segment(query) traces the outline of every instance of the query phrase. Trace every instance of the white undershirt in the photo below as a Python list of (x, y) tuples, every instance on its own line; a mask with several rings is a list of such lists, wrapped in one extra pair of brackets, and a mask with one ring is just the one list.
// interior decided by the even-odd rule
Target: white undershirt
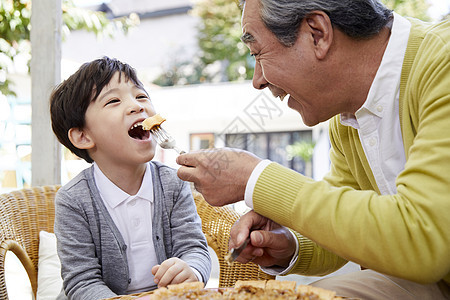
[(399, 92), (401, 71), (410, 31), (411, 25), (409, 21), (394, 12), (394, 20), (390, 39), (380, 65), (370, 89), (367, 99), (361, 108), (353, 115), (341, 115), (341, 124), (351, 126), (357, 130), (365, 153), (378, 187), (382, 195), (393, 194), (397, 193), (395, 180), (404, 167), (406, 161), (400, 125), (399, 112)]
[[(399, 116), (399, 91), (401, 70), (411, 27), (410, 21), (395, 13), (390, 38), (388, 44), (366, 100), (362, 107), (354, 115), (346, 114), (341, 114), (341, 124), (357, 129), (363, 148), (381, 194), (396, 194), (395, 180), (404, 167), (406, 161), (401, 132)], [(264, 159), (253, 171), (248, 181), (245, 192), (245, 203), (253, 209), (253, 193), (257, 180), (270, 161)], [(297, 256), (296, 254), (289, 267), (283, 271), (273, 269), (263, 268), (265, 272), (269, 272), (273, 275), (282, 275), (288, 272), (295, 263)], [(298, 243), (296, 252), (298, 255)]]
[(158, 263), (156, 256), (152, 235), (153, 197), (153, 188), (151, 172), (149, 164), (147, 165), (142, 184), (137, 194), (132, 196), (120, 189), (103, 174), (98, 165), (94, 163), (94, 178), (98, 189), (108, 211), (121, 234), (127, 246), (127, 257), (130, 277), (131, 281), (128, 288), (128, 293), (133, 293), (143, 291), (155, 285), (154, 281), (154, 277), (151, 272), (151, 268)]
[[(130, 279), (131, 280), (128, 289), (127, 293), (137, 293), (147, 291), (151, 286), (155, 286), (153, 274), (151, 272), (151, 268), (158, 263), (152, 236), (152, 221), (154, 200), (153, 195), (153, 185), (151, 169), (149, 164), (147, 164), (141, 186), (137, 194), (132, 196), (120, 189), (104, 175), (96, 163), (94, 163), (94, 178), (101, 197), (108, 211), (121, 234), (127, 247), (127, 256)], [(201, 281), (202, 277), (198, 270), (191, 268), (199, 281)]]

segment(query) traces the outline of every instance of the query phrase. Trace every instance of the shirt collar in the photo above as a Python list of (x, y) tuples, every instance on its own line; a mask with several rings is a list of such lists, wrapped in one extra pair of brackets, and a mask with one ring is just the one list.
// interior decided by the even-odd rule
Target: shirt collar
[(141, 186), (137, 194), (133, 196), (125, 192), (108, 179), (100, 169), (94, 161), (94, 177), (97, 187), (102, 198), (110, 207), (115, 208), (123, 202), (127, 200), (138, 198), (152, 202), (153, 202), (153, 188), (151, 172), (150, 164), (147, 163)]
[(354, 115), (349, 113), (341, 114), (340, 119), (341, 124), (359, 129), (358, 119), (370, 113), (382, 119), (384, 112), (382, 106), (388, 101), (393, 101), (398, 93), (400, 83), (400, 79), (404, 56), (408, 41), (411, 25), (408, 20), (394, 12), (394, 18), (390, 38), (381, 62), (369, 91), (368, 96), (362, 107)]

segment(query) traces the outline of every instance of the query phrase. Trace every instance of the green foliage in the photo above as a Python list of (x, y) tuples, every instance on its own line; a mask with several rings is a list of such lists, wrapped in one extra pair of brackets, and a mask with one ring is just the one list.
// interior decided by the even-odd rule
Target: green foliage
[[(252, 78), (254, 69), (254, 59), (250, 56), (247, 48), (240, 39), (242, 33), (240, 20), (241, 16), (241, 11), (237, 3), (232, 0), (201, 0), (196, 2), (195, 6), (191, 13), (201, 19), (197, 36), (200, 49), (199, 55), (191, 61), (181, 62), (174, 61), (166, 69), (153, 83), (160, 85), (178, 85), (207, 82), (228, 81), (244, 80)], [(185, 75), (187, 69), (189, 76)]]
[(225, 67), (226, 79), (230, 81), (246, 79), (250, 79), (253, 75), (253, 60), (249, 58), (249, 52), (246, 46), (240, 39), (242, 34), (241, 23), (241, 10), (235, 1), (225, 0), (202, 0), (197, 3), (193, 13), (201, 18), (202, 21), (199, 27), (199, 31), (198, 38), (199, 46), (202, 51), (201, 61), (206, 65), (212, 64), (220, 60)]
[(31, 5), (30, 1), (1, 0), (0, 5), (0, 92), (6, 95), (15, 95), (9, 88), (11, 83), (7, 76), (8, 72), (12, 67), (14, 58), (24, 47), (22, 40), (29, 39), (30, 30)]
[(314, 151), (315, 143), (313, 142), (304, 141), (300, 141), (286, 147), (286, 150), (289, 158), (291, 159), (294, 157), (298, 157), (302, 158), (303, 161), (307, 162), (311, 161)]
[(388, 8), (393, 10), (400, 15), (412, 17), (426, 21), (430, 21), (430, 17), (427, 12), (430, 6), (426, 0), (381, 0)]
[(105, 13), (97, 11), (92, 11), (74, 6), (72, 0), (64, 0), (62, 4), (63, 36), (68, 34), (72, 30), (83, 30), (94, 33), (98, 36), (107, 36), (112, 38), (117, 32), (123, 32), (126, 34), (130, 28), (139, 24), (139, 17), (134, 13), (127, 17), (122, 17), (114, 19), (108, 19)]
[[(27, 67), (31, 58), (30, 51), (30, 36), (31, 0), (0, 0), (0, 92), (5, 95), (15, 95), (11, 88), (11, 83), (7, 74), (14, 71), (14, 62), (20, 57), (28, 62)], [(75, 7), (72, 0), (63, 0), (62, 4), (63, 32), (63, 36), (68, 34), (70, 30), (84, 30), (95, 33), (97, 36), (104, 35), (112, 36), (118, 31), (127, 33), (129, 28), (135, 25), (140, 21), (137, 15), (110, 20), (101, 12), (93, 12), (88, 10)]]
[[(198, 43), (201, 51), (193, 61), (177, 62), (173, 62), (153, 83), (160, 85), (172, 85), (196, 83), (216, 81), (229, 81), (251, 79), (254, 71), (254, 59), (250, 56), (247, 48), (240, 39), (242, 33), (241, 26), (241, 12), (236, 0), (199, 0), (196, 3), (192, 13), (201, 19), (198, 36)], [(394, 9), (398, 14), (418, 18), (426, 21), (430, 20), (427, 12), (429, 5), (426, 0), (382, 0), (390, 9)], [(185, 70), (195, 70), (194, 75), (188, 72), (189, 76), (185, 76)]]
[(204, 64), (196, 57), (193, 62), (183, 62), (173, 61), (170, 67), (168, 68), (152, 82), (155, 84), (161, 86), (167, 86), (182, 85), (196, 83), (200, 83), (205, 82), (207, 77), (208, 77), (207, 72), (204, 71)]

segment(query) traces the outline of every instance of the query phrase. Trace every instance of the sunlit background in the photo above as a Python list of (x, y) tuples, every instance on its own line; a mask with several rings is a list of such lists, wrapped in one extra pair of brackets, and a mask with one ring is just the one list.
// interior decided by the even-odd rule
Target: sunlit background
[[(315, 178), (321, 178), (328, 169), (326, 123), (309, 129), (301, 123), (301, 119), (283, 103), (273, 100), (269, 93), (254, 90), (250, 81), (255, 63), (240, 40), (240, 11), (234, 0), (185, 0), (153, 1), (139, 0), (129, 1), (121, 0), (99, 1), (75, 0), (63, 2), (62, 80), (76, 71), (80, 64), (106, 55), (120, 59), (136, 68), (158, 111), (168, 119), (165, 125), (183, 149), (192, 150), (211, 147), (230, 146), (247, 149), (264, 158), (268, 158)], [(0, 50), (0, 192), (31, 186), (31, 86), (29, 73), (30, 45), (26, 34), (20, 34), (21, 27), (28, 27), (29, 15), (29, 1), (21, 1), (21, 7), (11, 9), (9, 20), (11, 32), (3, 29)], [(386, 0), (387, 5), (403, 15), (408, 15), (431, 21), (439, 20), (448, 17), (450, 0), (418, 0), (410, 1)], [(63, 148), (62, 183), (66, 182), (88, 165)], [(176, 167), (174, 163), (175, 152), (159, 149), (155, 159)], [(6, 14), (13, 1), (2, 0), (2, 14)]]
[[(303, 124), (298, 114), (288, 109), (285, 104), (273, 98), (270, 93), (255, 90), (251, 84), (254, 62), (244, 45), (240, 41), (240, 10), (234, 0), (167, 0), (163, 1), (135, 0), (112, 0), (108, 1), (74, 0), (63, 2), (62, 80), (75, 72), (82, 63), (104, 56), (114, 57), (135, 67), (153, 101), (158, 112), (166, 118), (165, 128), (175, 137), (179, 146), (186, 151), (214, 147), (230, 146), (249, 150), (263, 158), (268, 158), (309, 176), (319, 179), (329, 170), (328, 154), (327, 122), (309, 129)], [(0, 12), (3, 24), (0, 37), (0, 193), (31, 186), (31, 83), (29, 73), (30, 48), (29, 35), (30, 1), (20, 1), (20, 7), (11, 6), (19, 1), (1, 0)], [(386, 0), (385, 3), (399, 13), (429, 21), (437, 21), (449, 17), (450, 0)], [(63, 148), (62, 176), (61, 180), (63, 184), (88, 165)], [(175, 167), (175, 151), (158, 149), (155, 159)], [(242, 212), (246, 207), (235, 207)], [(20, 294), (17, 299), (24, 299)]]

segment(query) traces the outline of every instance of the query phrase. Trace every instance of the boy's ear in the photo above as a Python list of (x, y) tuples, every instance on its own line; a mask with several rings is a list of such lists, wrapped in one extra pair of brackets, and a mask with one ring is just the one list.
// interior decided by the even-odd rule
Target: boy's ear
[(331, 46), (333, 39), (333, 29), (331, 21), (329, 17), (325, 12), (321, 11), (313, 11), (310, 15), (306, 16), (306, 22), (309, 28), (310, 33), (313, 39), (314, 47), (314, 53), (318, 59), (324, 59), (326, 56)]
[(91, 139), (88, 134), (85, 133), (82, 129), (78, 128), (73, 128), (69, 129), (68, 134), (69, 139), (74, 146), (80, 149), (89, 149), (94, 148), (95, 144)]

